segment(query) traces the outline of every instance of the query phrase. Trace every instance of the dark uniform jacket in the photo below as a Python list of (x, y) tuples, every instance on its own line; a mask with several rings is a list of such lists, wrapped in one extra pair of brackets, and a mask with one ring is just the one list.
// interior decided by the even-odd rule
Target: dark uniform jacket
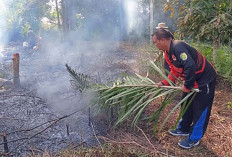
[[(200, 52), (186, 43), (182, 41), (178, 40), (172, 40), (170, 45), (170, 49), (169, 52), (165, 52), (165, 58), (170, 67), (171, 71), (169, 72), (172, 73), (168, 75), (168, 78), (173, 82), (175, 81), (175, 77), (180, 78), (181, 77), (184, 81), (184, 85), (189, 91), (193, 88), (197, 88), (201, 86), (205, 85), (213, 81), (216, 76), (216, 72), (214, 68), (205, 58)], [(169, 84), (165, 79), (161, 82), (165, 85), (169, 85)]]

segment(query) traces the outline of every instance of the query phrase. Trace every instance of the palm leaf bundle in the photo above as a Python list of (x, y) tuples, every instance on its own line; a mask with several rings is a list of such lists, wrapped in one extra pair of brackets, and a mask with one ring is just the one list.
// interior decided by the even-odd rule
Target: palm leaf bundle
[[(136, 126), (142, 114), (149, 104), (157, 100), (161, 100), (161, 104), (159, 108), (151, 115), (144, 118), (149, 120), (149, 122), (155, 121), (154, 128), (154, 134), (157, 130), (157, 127), (160, 120), (160, 116), (162, 112), (174, 99), (180, 91), (180, 87), (178, 87), (170, 81), (164, 73), (152, 62), (150, 62), (152, 67), (165, 79), (169, 82), (170, 86), (165, 86), (157, 87), (156, 83), (147, 77), (142, 76), (136, 73), (136, 77), (132, 76), (127, 76), (122, 79), (124, 80), (118, 80), (111, 86), (105, 84), (101, 85), (98, 84), (94, 86), (95, 91), (98, 91), (98, 101), (101, 107), (109, 107), (118, 106), (119, 108), (118, 117), (115, 126), (123, 122), (128, 118), (132, 118), (132, 126)], [(163, 127), (169, 118), (180, 105), (183, 104), (183, 106), (181, 109), (180, 115), (178, 118), (174, 127), (176, 126), (186, 110), (190, 104), (195, 94), (199, 90), (194, 89), (183, 99), (172, 108), (172, 109), (163, 121), (159, 130), (160, 131)], [(187, 99), (191, 99), (187, 105)]]
[[(87, 88), (91, 88), (95, 92), (97, 92), (97, 99), (95, 98), (94, 104), (98, 106), (99, 108), (114, 107), (116, 106), (119, 107), (118, 116), (115, 125), (116, 126), (123, 122), (128, 118), (132, 118), (132, 126), (136, 126), (143, 112), (144, 112), (148, 105), (155, 101), (160, 100), (161, 104), (157, 110), (149, 116), (142, 119), (149, 119), (149, 122), (155, 121), (154, 128), (154, 133), (156, 133), (158, 124), (159, 124), (161, 114), (164, 110), (175, 98), (179, 93), (180, 87), (171, 82), (167, 76), (151, 61), (150, 63), (152, 68), (158, 72), (161, 76), (169, 82), (170, 86), (164, 86), (158, 87), (155, 82), (148, 78), (148, 76), (145, 77), (138, 74), (135, 76), (125, 76), (122, 80), (118, 80), (111, 85), (103, 84), (94, 84), (90, 87), (89, 79), (88, 75), (78, 73), (66, 64), (66, 67), (72, 78), (71, 84), (74, 86), (81, 92)], [(174, 129), (192, 101), (198, 89), (193, 89), (187, 96), (174, 106), (163, 121), (159, 130), (160, 131), (164, 126), (167, 121), (177, 108), (182, 104), (181, 111), (177, 120), (174, 127)], [(187, 99), (191, 100), (187, 105)], [(175, 78), (180, 82), (182, 81)]]

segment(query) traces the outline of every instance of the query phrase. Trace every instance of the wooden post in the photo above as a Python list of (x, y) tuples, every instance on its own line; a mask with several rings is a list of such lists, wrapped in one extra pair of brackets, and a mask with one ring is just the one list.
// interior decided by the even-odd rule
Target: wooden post
[(4, 153), (8, 153), (9, 152), (7, 140), (7, 136), (5, 132), (4, 132), (3, 136), (4, 148)]
[(67, 136), (71, 135), (69, 133), (69, 126), (70, 125), (66, 124)]
[(89, 126), (91, 126), (91, 110), (89, 106), (88, 110), (89, 120)]
[(19, 54), (17, 53), (15, 54), (13, 54), (13, 85), (15, 89), (19, 89), (20, 87), (19, 71)]

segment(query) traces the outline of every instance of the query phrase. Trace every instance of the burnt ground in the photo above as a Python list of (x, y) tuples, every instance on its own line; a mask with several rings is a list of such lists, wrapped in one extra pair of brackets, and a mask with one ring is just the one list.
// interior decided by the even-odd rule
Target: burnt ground
[[(19, 52), (20, 58), (20, 75), (21, 89), (12, 89), (9, 83), (2, 82), (0, 93), (0, 154), (4, 155), (7, 150), (2, 137), (5, 132), (7, 136), (9, 152), (16, 156), (41, 153), (45, 151), (56, 153), (67, 148), (73, 149), (84, 146), (93, 146), (98, 144), (96, 135), (105, 135), (108, 127), (108, 122), (99, 123), (99, 118), (96, 118), (95, 112), (91, 107), (90, 112), (88, 106), (90, 102), (88, 92), (81, 93), (73, 89), (70, 83), (70, 76), (65, 68), (65, 64), (69, 65), (79, 73), (88, 74), (94, 82), (108, 82), (120, 77), (121, 73), (129, 73), (129, 69), (128, 62), (133, 63), (133, 54), (127, 53), (118, 45), (107, 44), (107, 48), (99, 42), (97, 43), (82, 42), (72, 46), (68, 43), (58, 44), (57, 46), (51, 45), (47, 45), (36, 50), (27, 49), (22, 47), (22, 43), (11, 43), (4, 48), (3, 52), (4, 56), (1, 62), (1, 74), (4, 79), (12, 81), (12, 55)], [(101, 118), (105, 116), (97, 116)]]
[[(11, 79), (11, 57), (13, 53), (19, 53), (21, 57), (20, 62), (20, 77), (22, 88), (21, 90), (2, 89), (0, 95), (0, 108), (1, 113), (0, 118), (1, 123), (0, 134), (7, 133), (9, 150), (13, 152), (15, 156), (30, 154), (43, 153), (44, 151), (53, 152), (57, 152), (67, 148), (74, 149), (83, 146), (87, 146), (98, 145), (95, 134), (99, 136), (106, 135), (109, 121), (103, 116), (94, 117), (92, 109), (91, 112), (91, 121), (94, 127), (89, 126), (88, 108), (86, 107), (89, 101), (87, 94), (81, 94), (73, 90), (70, 85), (70, 79), (65, 68), (64, 64), (68, 63), (73, 68), (82, 73), (89, 74), (93, 80), (99, 83), (108, 82), (120, 78), (122, 73), (132, 74), (136, 72), (145, 74), (144, 64), (147, 64), (148, 60), (154, 58), (150, 54), (150, 50), (147, 51), (142, 48), (126, 43), (114, 44), (116, 43), (106, 43), (108, 44), (83, 42), (75, 44), (71, 49), (69, 44), (64, 44), (60, 46), (46, 47), (37, 51), (26, 50), (22, 48), (20, 43), (14, 43), (7, 46), (4, 50), (8, 55), (1, 64), (1, 72), (6, 79)], [(172, 116), (161, 133), (161, 134), (153, 136), (153, 126), (142, 122), (137, 131), (131, 130), (129, 125), (124, 125), (117, 129), (108, 131), (108, 135), (101, 138), (110, 143), (121, 145), (127, 149), (139, 150), (152, 156), (232, 156), (231, 152), (232, 144), (232, 127), (231, 123), (232, 119), (232, 110), (227, 107), (227, 103), (232, 101), (232, 91), (230, 86), (222, 79), (218, 79), (215, 98), (209, 125), (206, 133), (199, 146), (189, 150), (184, 150), (178, 147), (177, 142), (182, 138), (172, 137), (166, 131), (173, 126), (178, 115), (178, 112)], [(160, 105), (156, 102), (150, 105), (145, 114), (149, 115)], [(173, 104), (162, 115), (164, 118), (171, 108)], [(0, 150), (4, 152), (3, 145), (3, 141), (1, 141)]]

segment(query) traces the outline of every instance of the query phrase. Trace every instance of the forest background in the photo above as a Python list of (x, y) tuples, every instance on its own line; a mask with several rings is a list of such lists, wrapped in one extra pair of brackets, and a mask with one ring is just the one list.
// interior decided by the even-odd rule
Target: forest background
[(228, 0), (219, 1), (219, 0), (208, 1), (188, 0), (187, 1), (177, 0), (168, 1), (164, 0), (135, 0), (137, 1), (128, 0), (124, 1), (120, 0), (102, 0), (98, 1), (90, 0), (83, 1), (75, 0), (13, 0), (7, 1), (3, 0), (0, 5), (1, 9), (0, 15), (1, 19), (0, 25), (1, 29), (0, 34), (1, 41), (0, 45), (4, 45), (8, 42), (15, 41), (24, 41), (27, 37), (28, 29), (32, 28), (35, 33), (46, 39), (50, 39), (65, 40), (71, 42), (78, 40), (110, 40), (118, 42), (121, 41), (127, 41), (135, 43), (144, 43), (148, 42), (155, 26), (160, 22), (165, 22), (169, 28), (175, 35), (176, 39), (183, 39), (188, 41), (194, 45), (206, 56), (209, 61), (213, 62), (219, 74), (231, 80), (232, 72), (231, 66), (232, 62), (231, 48), (232, 42), (231, 38), (232, 26), (232, 2)]

